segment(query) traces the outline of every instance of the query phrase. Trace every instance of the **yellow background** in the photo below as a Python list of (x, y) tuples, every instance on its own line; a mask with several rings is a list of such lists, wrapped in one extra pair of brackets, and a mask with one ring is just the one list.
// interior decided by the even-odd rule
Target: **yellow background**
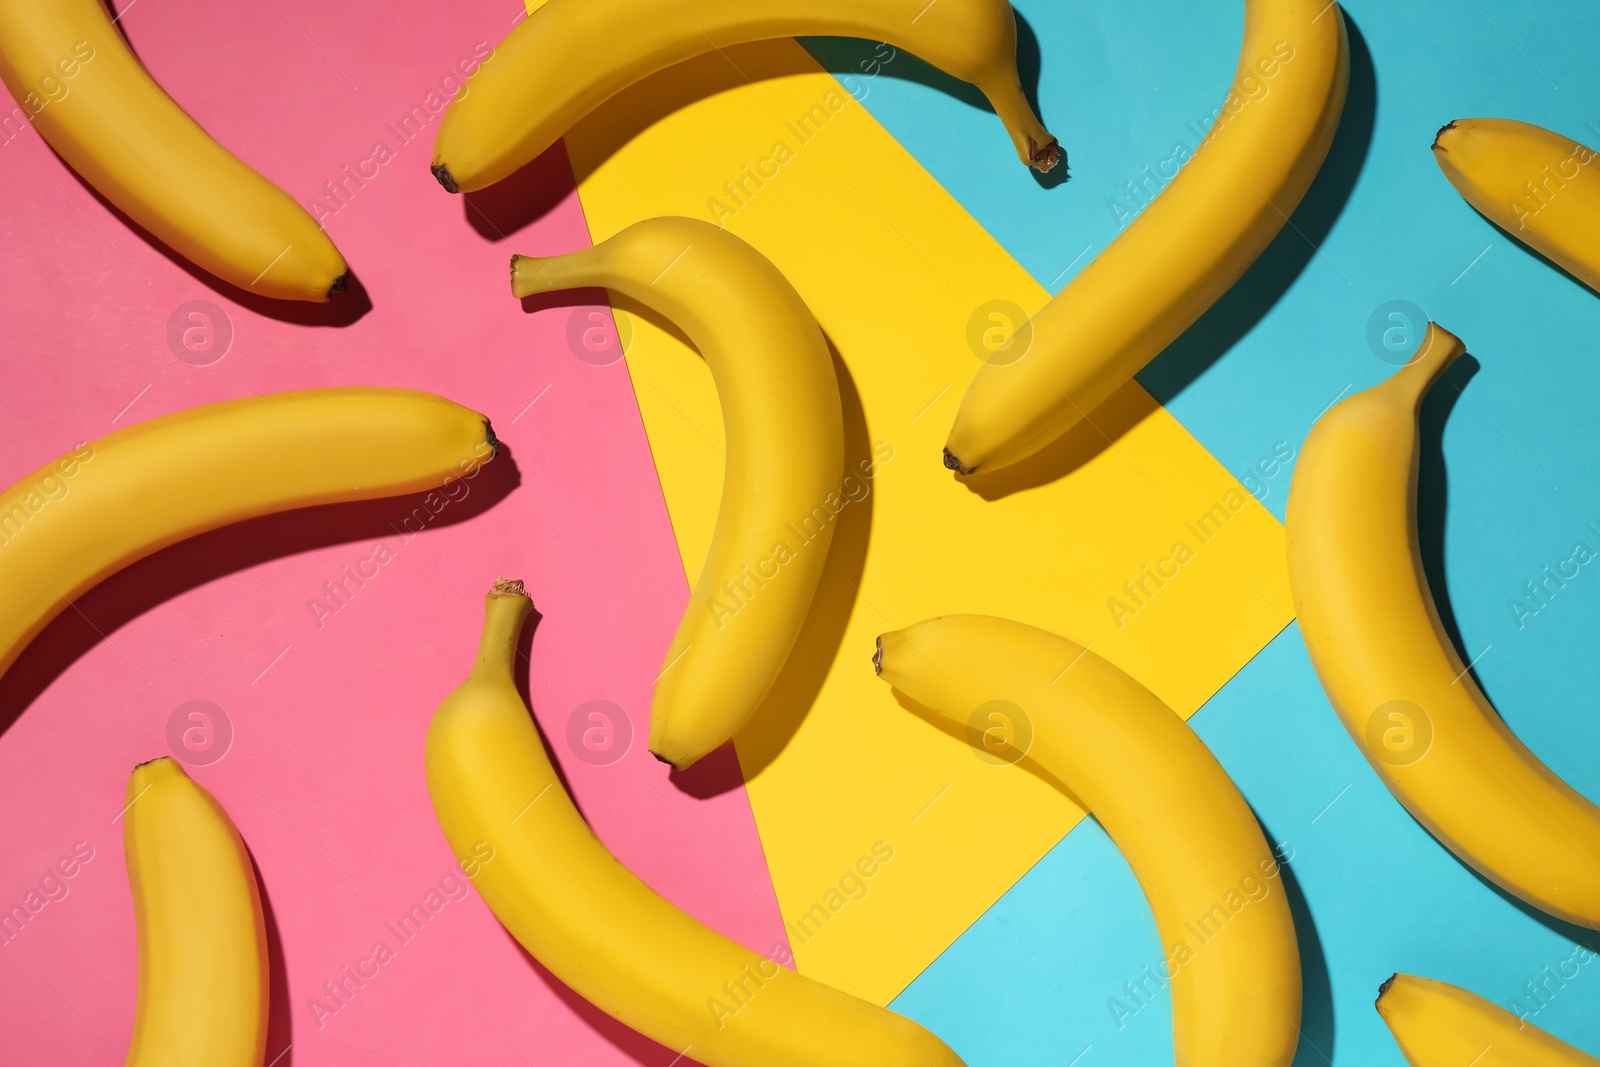
[[(1049, 295), (797, 43), (786, 39), (717, 52), (640, 83), (582, 122), (566, 139), (590, 228), (596, 242), (643, 218), (674, 213), (719, 222), (771, 258), (805, 299), (834, 346), (845, 410), (849, 468), (883, 441), (895, 450), (864, 501), (844, 508), (814, 611), (772, 696), (735, 743), (776, 890), (801, 971), (882, 1004), (888, 1002), (1073, 826), (1082, 813), (1027, 772), (990, 763), (902, 708), (869, 665), (876, 634), (937, 614), (980, 611), (1039, 625), (1090, 645), (1188, 717), (1289, 622), (1281, 526), (1138, 384), (1129, 385), (1038, 460), (965, 484), (941, 466), (944, 435), (979, 359), (967, 345), (968, 321), (986, 301), (1009, 300), (1031, 314)], [(635, 315), (627, 361), (689, 580), (695, 580), (711, 536), (722, 480), (722, 423), (708, 370), (680, 336)], [(792, 928), (880, 840), (895, 849), (860, 900), (848, 902), (805, 944)], [(1137, 614), (1116, 623), (1106, 603), (1183, 539), (1196, 554)], [(1208, 544), (1185, 528), (1233, 493), (1247, 503)], [(726, 189), (783, 142), (793, 156), (734, 201)], [(796, 122), (820, 104), (827, 119), (804, 141)]]

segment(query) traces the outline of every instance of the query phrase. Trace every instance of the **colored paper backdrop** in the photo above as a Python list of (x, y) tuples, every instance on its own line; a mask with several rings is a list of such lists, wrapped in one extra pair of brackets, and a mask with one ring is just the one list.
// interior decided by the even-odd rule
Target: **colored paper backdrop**
[[(54, 860), (86, 841), (94, 857), (0, 949), (0, 1062), (120, 1063), (134, 1011), (134, 936), (117, 818), (130, 765), (173, 749), (168, 728), (204, 700), (232, 733), (224, 753), (180, 751), (250, 842), (271, 908), (275, 1004), (269, 1062), (669, 1064), (675, 1055), (610, 1022), (526, 958), (468, 889), (356, 995), (331, 999), (324, 988), (451, 868), (421, 780), (420, 741), (433, 706), (466, 670), (482, 591), (500, 573), (527, 578), (543, 616), (530, 651), (533, 708), (596, 830), (643, 878), (697, 916), (762, 952), (790, 938), (800, 970), (916, 1016), (975, 1064), (1142, 1064), (1171, 1057), (1170, 1000), (1143, 972), (1161, 951), (1132, 874), (1094, 822), (1023, 773), (986, 764), (905, 712), (867, 666), (873, 634), (946, 610), (1007, 613), (1088, 640), (1191, 718), (1286, 852), (1306, 969), (1303, 1063), (1402, 1063), (1370, 1004), (1378, 982), (1398, 968), (1464, 984), (1590, 1050), (1600, 1049), (1600, 986), (1567, 963), (1584, 934), (1532, 915), (1477, 879), (1422, 832), (1378, 784), (1327, 707), (1290, 619), (1279, 524), (1298, 447), (1319, 412), (1403, 361), (1382, 331), (1428, 313), (1464, 337), (1476, 357), (1442, 382), (1428, 408), (1422, 515), (1427, 562), (1464, 654), (1512, 727), (1563, 776), (1592, 797), (1599, 609), (1581, 574), (1543, 603), (1522, 589), (1600, 521), (1600, 477), (1585, 435), (1600, 393), (1588, 337), (1600, 319), (1595, 297), (1515, 245), (1459, 201), (1426, 151), (1435, 129), (1454, 116), (1508, 115), (1600, 140), (1600, 77), (1586, 59), (1600, 16), (1574, 1), (1459, 0), (1422, 9), (1353, 0), (1351, 99), (1330, 162), (1286, 231), (1240, 285), (1043, 466), (975, 494), (938, 466), (937, 449), (976, 361), (965, 327), (989, 300), (1035, 308), (1117, 235), (1123, 184), (1198, 137), (1231, 75), (1243, 21), (1237, 0), (1148, 5), (1020, 2), (1023, 72), (1071, 156), (1071, 182), (1040, 188), (969, 89), (870, 41), (770, 42), (690, 63), (620, 96), (523, 174), (480, 196), (447, 198), (425, 172), (433, 130), (409, 138), (397, 126), (480, 41), (492, 45), (522, 14), (515, 3), (211, 9), (184, 2), (126, 7), (120, 23), (153, 73), (213, 134), (321, 215), (362, 283), (333, 318), (237, 303), (133, 230), (20, 126), (0, 143), (11, 410), (0, 439), (0, 478), (14, 478), (80, 441), (167, 411), (258, 391), (363, 382), (430, 389), (489, 413), (510, 452), (414, 539), (393, 532), (418, 501), (391, 501), (264, 520), (173, 548), (111, 579), (50, 628), (0, 684), (0, 805), (13, 814), (0, 856), (0, 903), (23, 900)], [(597, 306), (526, 311), (503, 290), (507, 254), (560, 252), (663, 212), (715, 218), (778, 262), (816, 313), (837, 352), (852, 455), (886, 444), (894, 457), (843, 519), (818, 609), (762, 722), (690, 776), (670, 776), (642, 750), (651, 684), (708, 541), (720, 483), (720, 416), (704, 365), (674, 335), (622, 312), (626, 361), (597, 360), (568, 340)], [(1119, 627), (1104, 604), (1193, 518), (1233, 492), (1248, 502), (1161, 595)], [(864, 894), (801, 936), (797, 923), (877, 841), (896, 849)], [(618, 755), (568, 746), (567, 719), (590, 700), (610, 701), (634, 736)], [(726, 191), (778, 139), (795, 149), (777, 177), (732, 199)], [(381, 541), (395, 551), (376, 579), (327, 592)], [(802, 140), (787, 123), (820, 104), (828, 119)]]

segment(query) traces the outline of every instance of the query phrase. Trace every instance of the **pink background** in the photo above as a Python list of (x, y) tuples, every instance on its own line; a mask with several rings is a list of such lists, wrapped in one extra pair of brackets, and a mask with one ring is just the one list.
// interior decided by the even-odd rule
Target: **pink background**
[[(366, 383), (428, 389), (489, 414), (507, 449), (427, 531), (404, 545), (392, 528), (419, 501), (391, 500), (271, 517), (182, 543), (111, 578), (53, 624), (0, 683), (1, 910), (18, 904), (56, 860), (87, 840), (95, 855), (0, 953), (0, 1062), (121, 1064), (136, 996), (136, 942), (118, 818), (132, 764), (168, 752), (168, 718), (190, 699), (219, 704), (236, 732), (226, 756), (189, 772), (220, 799), (253, 851), (270, 909), (274, 1004), (267, 1062), (289, 1064), (669, 1064), (675, 1056), (594, 1011), (524, 956), (475, 895), (448, 905), (336, 1014), (318, 1021), (310, 999), (371, 947), (451, 869), (452, 857), (434, 820), (422, 772), (422, 742), (431, 711), (471, 663), (483, 593), (498, 574), (524, 577), (543, 617), (531, 643), (531, 698), (550, 744), (599, 835), (639, 874), (680, 906), (760, 952), (784, 936), (745, 794), (729, 749), (680, 782), (644, 750), (651, 686), (688, 592), (625, 366), (591, 367), (568, 349), (568, 308), (526, 309), (507, 294), (507, 255), (567, 251), (590, 241), (561, 149), (470, 206), (440, 190), (427, 171), (435, 122), (325, 222), (364, 289), (325, 309), (241, 303), (143, 237), (81, 184), (30, 130), (0, 147), (0, 281), (9, 301), (0, 479), (7, 484), (79, 442), (173, 410), (261, 391)], [(261, 6), (154, 0), (129, 6), (120, 24), (153, 74), (209, 131), (303, 203), (373, 148), (479, 42), (497, 43), (522, 10), (516, 0), (443, 5), (276, 0)], [(591, 698), (616, 702), (633, 722), (633, 748), (611, 767), (580, 763), (565, 740), (568, 715)], [(232, 348), (208, 367), (176, 359), (167, 339), (169, 317), (189, 300), (211, 300), (231, 320)], [(322, 625), (308, 604), (383, 539), (396, 557)]]

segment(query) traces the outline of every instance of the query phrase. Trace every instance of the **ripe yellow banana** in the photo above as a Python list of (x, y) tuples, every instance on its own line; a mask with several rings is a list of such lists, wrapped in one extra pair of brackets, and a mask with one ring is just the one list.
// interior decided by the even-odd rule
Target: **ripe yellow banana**
[(608, 287), (650, 307), (681, 327), (703, 354), (718, 391), (725, 423), (726, 459), (723, 493), (711, 548), (654, 689), (649, 750), (681, 770), (724, 743), (754, 713), (788, 657), (811, 605), (833, 535), (843, 475), (843, 426), (840, 395), (826, 341), (804, 302), (773, 265), (749, 245), (709, 223), (685, 218), (658, 218), (636, 223), (593, 248), (550, 258), (513, 257), (512, 290), (517, 297), (581, 287)]
[(1342, 112), (1348, 80), (1348, 45), (1341, 11), (1326, 0), (1246, 0), (1244, 44), (1231, 90), (1203, 143), (1155, 198), (1099, 256), (1013, 335), (1006, 352), (986, 359), (964, 395), (945, 448), (945, 466), (962, 474), (1005, 466), (1029, 456), (1068, 431), (1176, 339), (1241, 277), (1277, 234), (1305, 194), (1328, 152)]
[(981, 89), (1004, 124), (1022, 161), (1042, 172), (1051, 170), (1061, 155), (1056, 139), (1045, 130), (1024, 95), (1016, 65), (1016, 31), (1013, 11), (1004, 0), (776, 0), (547, 0), (496, 47), (497, 64), (479, 73), (470, 94), (453, 102), (442, 118), (431, 170), (446, 190), (471, 192), (503, 179), (538, 156), (592, 110), (632, 84), (677, 62), (740, 44), (789, 36), (844, 36), (883, 41)]
[(1021, 762), (1089, 809), (1126, 856), (1151, 906), (1165, 950), (1160, 976), (1171, 984), (1176, 1062), (1182, 1067), (1288, 1067), (1295, 1054), (1301, 1005), (1301, 979), (1295, 931), (1278, 865), (1251, 810), (1214, 756), (1177, 714), (1124, 672), (1080, 645), (1031, 626), (987, 616), (954, 615), (934, 618), (880, 637), (873, 665), (884, 680), (923, 706), (936, 722), (1007, 762)]
[(346, 289), (349, 274), (343, 257), (311, 216), (288, 195), (219, 145), (162, 90), (130, 50), (100, 0), (0, 0), (0, 77), (42, 137), (90, 185), (125, 214), (182, 256), (232, 285), (269, 298), (324, 302)]
[(484, 416), (429, 393), (387, 388), (329, 388), (257, 396), (197, 407), (137, 424), (87, 444), (42, 467), (0, 493), (0, 617), (0, 673), (4, 673), (43, 627), (88, 588), (125, 566), (175, 542), (229, 524), (270, 513), (321, 504), (362, 500), (442, 488), (460, 477), (470, 477), (494, 456), (495, 439)]
[(265, 1057), (269, 999), (268, 960), (262, 905), (250, 858), (234, 825), (214, 798), (168, 757), (137, 765), (128, 782), (124, 832), (125, 851), (138, 934), (139, 990), (128, 1064), (132, 1067), (261, 1067)]
[(1397, 973), (1381, 985), (1376, 1007), (1411, 1067), (1600, 1067), (1600, 1060), (1567, 1044), (1475, 994), (1444, 982)]
[(1513, 895), (1562, 919), (1593, 928), (1600, 923), (1600, 811), (1546, 767), (1514, 736), (1477, 685), (1444, 630), (1421, 564), (1416, 518), (1419, 447), (1417, 421), (1423, 395), (1465, 347), (1455, 336), (1430, 322), (1417, 356), (1385, 382), (1337, 404), (1316, 423), (1298, 460), (1287, 505), (1287, 552), (1292, 594), (1309, 655), (1331, 703), (1381, 779), (1419, 822), (1460, 858)]
[(1534, 125), (1511, 119), (1457, 119), (1441, 128), (1432, 147), (1436, 161), (1450, 182), (1469, 204), (1510, 235), (1534, 249), (1595, 290), (1600, 292), (1600, 178), (1597, 152), (1572, 139)]
[(439, 823), (457, 856), (468, 856), (485, 842), (494, 849), (495, 861), (480, 868), (474, 885), (493, 912), (523, 947), (566, 984), (606, 1013), (688, 1058), (716, 1067), (958, 1067), (963, 1062), (933, 1035), (912, 1021), (791, 971), (709, 929), (659, 896), (623, 866), (594, 835), (567, 793), (514, 682), (512, 670), (518, 636), (532, 608), (521, 582), (501, 579), (488, 594), (478, 657), (466, 680), (444, 700), (431, 722), (426, 741), (426, 778)]

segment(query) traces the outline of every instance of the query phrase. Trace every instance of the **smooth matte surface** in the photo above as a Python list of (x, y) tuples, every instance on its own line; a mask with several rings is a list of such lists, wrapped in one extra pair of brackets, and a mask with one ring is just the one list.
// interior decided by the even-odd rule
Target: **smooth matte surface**
[[(1011, 617), (1071, 635), (1138, 677), (1180, 714), (1192, 712), (1288, 622), (1281, 527), (1139, 385), (1131, 384), (1040, 462), (963, 485), (940, 462), (946, 422), (978, 360), (962, 338), (975, 310), (996, 298), (1035, 308), (1045, 292), (793, 41), (729, 49), (645, 81), (594, 114), (567, 138), (586, 212), (597, 240), (651, 214), (721, 215), (725, 226), (769, 256), (794, 284), (835, 346), (845, 399), (848, 463), (890, 454), (872, 479), (851, 478), (818, 604), (772, 700), (734, 741), (800, 970), (880, 1002), (894, 996), (1076, 822), (1078, 810), (1042, 784), (981, 759), (902, 708), (869, 666), (876, 634), (945, 611), (969, 611)], [(687, 572), (696, 577), (710, 536), (723, 474), (721, 414), (703, 361), (670, 332), (635, 315), (628, 362)], [(880, 839), (896, 849), (896, 858), (862, 888), (844, 885), (853, 864)], [(1159, 586), (1142, 575), (1182, 541), (1193, 553)], [(759, 185), (744, 176), (778, 144), (791, 150)], [(1135, 602), (1123, 583), (1144, 581), (1147, 595)], [(1197, 526), (1216, 507), (1208, 534)]]
[[(1372, 1004), (1380, 983), (1396, 971), (1434, 975), (1472, 990), (1583, 1049), (1600, 1048), (1598, 961), (1574, 956), (1576, 930), (1528, 913), (1436, 845), (1375, 778), (1331, 711), (1292, 625), (1190, 720), (1241, 788), (1283, 857), (1302, 956), (1304, 1003), (1297, 1067), (1333, 1064), (1405, 1064)], [(1148, 976), (1162, 956), (1154, 924), (1131, 871), (1096, 822), (1084, 821), (893, 1003), (894, 1008), (925, 1022), (936, 1019), (946, 1040), (974, 1066), (1066, 1064), (1089, 1047), (1080, 1064), (1145, 1064), (1172, 1061), (1170, 990)], [(1006, 992), (1002, 1012), (985, 998), (998, 989)], [(1524, 983), (1542, 984), (1542, 1005)]]
[[(0, 459), (13, 477), (114, 424), (252, 390), (368, 381), (436, 389), (492, 414), (524, 484), (483, 481), (405, 549), (320, 628), (307, 603), (404, 516), (374, 507), (325, 524), (270, 523), (146, 563), (80, 603), (0, 685), (0, 806), (14, 814), (0, 871), (0, 902), (17, 903), (78, 839), (96, 851), (0, 957), (1, 1020), (19, 1057), (116, 1064), (133, 1014), (133, 928), (114, 821), (128, 764), (160, 752), (176, 706), (203, 697), (228, 709), (238, 736), (227, 758), (194, 774), (223, 799), (251, 842), (275, 916), (278, 1067), (349, 1061), (356, 1048), (404, 1065), (464, 1056), (511, 1065), (547, 1052), (581, 1064), (666, 1063), (672, 1057), (548, 985), (475, 899), (444, 905), (433, 928), (334, 1017), (318, 1019), (310, 999), (442, 875), (449, 860), (431, 820), (417, 756), (427, 712), (463, 670), (479, 584), (512, 569), (547, 591), (533, 654), (535, 706), (587, 812), (634, 867), (706, 919), (764, 951), (784, 932), (731, 758), (709, 801), (677, 789), (638, 746), (614, 767), (589, 767), (562, 747), (566, 713), (597, 696), (623, 704), (637, 727), (709, 528), (714, 488), (688, 489), (693, 470), (718, 469), (713, 448), (694, 463), (663, 463), (678, 550), (639, 423), (679, 418), (653, 391), (572, 357), (566, 308), (525, 315), (503, 294), (506, 251), (559, 252), (588, 240), (558, 152), (473, 206), (442, 195), (426, 172), (431, 126), (361, 183), (345, 176), (474, 46), (509, 29), (517, 6), (209, 9), (185, 3), (120, 7), (139, 55), (214, 134), (302, 200), (340, 209), (324, 219), (377, 306), (348, 330), (286, 324), (236, 306), (124, 226), (15, 121), (0, 140), (0, 229), (18, 253), (7, 261), (12, 396)], [(1461, 334), (1483, 369), (1447, 378), (1431, 408), (1422, 520), (1430, 567), (1487, 691), (1522, 738), (1576, 787), (1600, 797), (1593, 702), (1600, 603), (1585, 570), (1519, 619), (1508, 602), (1581, 541), (1600, 549), (1600, 477), (1588, 436), (1600, 390), (1588, 338), (1600, 324), (1598, 299), (1513, 243), (1454, 196), (1426, 149), (1436, 127), (1458, 115), (1512, 115), (1600, 142), (1592, 50), (1600, 13), (1576, 1), (1453, 0), (1441, 6), (1354, 1), (1352, 102), (1327, 172), (1284, 234), (1234, 293), (1139, 380), (1280, 519), (1293, 463), (1263, 475), (1256, 463), (1298, 443), (1329, 402), (1390, 372), (1366, 344), (1368, 319), (1387, 300), (1410, 299)], [(1594, 1052), (1600, 1047), (1594, 968), (1552, 979), (1572, 944), (1483, 885), (1427, 837), (1382, 790), (1337, 724), (1290, 629), (1193, 718), (1292, 860), (1328, 969), (1321, 996), (1309, 966), (1306, 1036), (1338, 1064), (1402, 1062), (1370, 1005), (1378, 982), (1397, 967), (1463, 984), (1510, 1008), (1534, 981), (1554, 993), (1533, 1021)], [(1119, 231), (1114, 199), (1181, 141), (1192, 148), (1232, 73), (1241, 27), (1241, 0), (1143, 5), (1022, 0), (1025, 74), (1041, 66), (1042, 116), (1070, 151), (1073, 180), (1046, 191), (1014, 160), (996, 119), (908, 55), (863, 72), (872, 43), (806, 42), (931, 176), (1021, 267), (989, 252), (1028, 306), (1061, 286)], [(1170, 1016), (1160, 996), (1117, 1027), (1108, 1003), (1160, 950), (1130, 871), (1090, 820), (1059, 843), (896, 1001), (977, 1063), (1144, 1064), (1170, 1056)], [(891, 188), (806, 269), (874, 282), (902, 196)], [(212, 367), (186, 366), (167, 347), (168, 317), (190, 298), (228, 308), (234, 347)], [(1034, 806), (973, 807), (948, 847), (963, 861), (1020, 829), (1047, 846)], [(971, 360), (958, 329), (939, 327), (928, 359)], [(781, 226), (804, 240), (841, 223), (791, 209)], [(822, 817), (806, 831), (843, 856), (863, 847)], [(951, 608), (930, 571), (909, 615)], [(952, 738), (915, 743), (933, 762), (971, 760)], [(788, 895), (807, 907), (837, 879), (837, 866)], [(889, 347), (895, 338), (894, 303), (866, 303)], [(941, 439), (949, 393), (915, 423)], [(834, 203), (786, 167), (801, 205)], [(853, 160), (848, 176), (871, 195), (878, 170)], [(893, 410), (908, 424), (942, 380)], [(1037, 782), (995, 788), (1056, 804)], [(925, 729), (880, 693), (874, 711)], [(1028, 563), (1004, 540), (996, 551), (1011, 569)], [(685, 159), (725, 142), (715, 129)], [(958, 328), (970, 307), (939, 309)], [(1056, 611), (1104, 612), (1094, 599)], [(1058, 598), (1068, 587), (1024, 576)]]
[[(253, 853), (268, 906), (274, 1001), (267, 1057), (277, 1067), (360, 1063), (665, 1064), (675, 1055), (609, 1020), (533, 965), (457, 873), (425, 789), (421, 747), (431, 713), (472, 664), (484, 593), (498, 575), (524, 578), (542, 616), (528, 647), (529, 694), (552, 751), (600, 837), (668, 898), (759, 952), (784, 936), (753, 822), (731, 758), (720, 757), (724, 791), (705, 799), (677, 791), (644, 746), (651, 685), (688, 593), (625, 368), (589, 366), (568, 348), (569, 308), (530, 314), (506, 291), (510, 252), (565, 251), (589, 243), (567, 162), (559, 149), (530, 168), (512, 189), (467, 203), (440, 190), (427, 168), (442, 80), (509, 29), (514, 11), (501, 1), (463, 6), (134, 3), (120, 23), (151, 70), (216, 136), (304, 202), (339, 208), (323, 219), (364, 286), (373, 308), (347, 327), (283, 322), (211, 289), (115, 218), (26, 128), (0, 147), (0, 230), (5, 240), (7, 414), (0, 427), (0, 481), (11, 481), (80, 442), (142, 418), (228, 397), (319, 385), (383, 384), (432, 390), (489, 414), (507, 452), (448, 496), (419, 496), (266, 520), (201, 537), (134, 566), (80, 599), (0, 681), (1, 910), (37, 897), (43, 907), (0, 950), (0, 1021), (6, 1062), (120, 1065), (132, 1026), (136, 986), (135, 929), (121, 845), (123, 790), (133, 763), (172, 752), (168, 723), (191, 700), (211, 701), (233, 724), (231, 749), (190, 773), (222, 802)], [(168, 345), (169, 319), (189, 300), (206, 300), (232, 323), (231, 349), (207, 367), (183, 362)], [(603, 767), (580, 760), (567, 724), (588, 700), (608, 700), (634, 727), (627, 755)], [(40, 888), (41, 877), (80, 840), (94, 853), (71, 877)], [(427, 925), (406, 941), (389, 928), (421, 904)], [(391, 129), (415, 104), (426, 120), (407, 144)], [(395, 152), (390, 162), (364, 165), (381, 139)], [(381, 940), (393, 958), (365, 965)], [(343, 182), (342, 204), (323, 183)]]
[[(1354, 49), (1350, 103), (1327, 167), (1288, 227), (1237, 288), (1138, 378), (1280, 519), (1294, 463), (1272, 463), (1275, 448), (1295, 456), (1314, 419), (1338, 397), (1381, 381), (1407, 353), (1368, 346), (1369, 319), (1390, 300), (1408, 300), (1462, 336), (1473, 356), (1440, 382), (1425, 411), (1421, 523), (1427, 571), (1463, 654), (1511, 727), (1556, 771), (1591, 798), (1600, 798), (1600, 772), (1588, 755), (1600, 739), (1594, 708), (1600, 665), (1589, 651), (1600, 634), (1600, 586), (1586, 568), (1536, 601), (1524, 586), (1572, 555), (1576, 541), (1599, 550), (1600, 474), (1589, 438), (1600, 393), (1591, 338), (1600, 327), (1600, 298), (1549, 266), (1476, 214), (1448, 185), (1428, 149), (1437, 128), (1456, 116), (1510, 116), (1598, 143), (1600, 77), (1591, 60), (1600, 12), (1577, 1), (1462, 0), (1425, 6), (1356, 0), (1346, 6)], [(1314, 816), (1348, 781), (1353, 789), (1314, 828), (1334, 841), (1294, 863), (1330, 960), (1346, 961), (1335, 985), (1336, 1063), (1402, 1063), (1370, 1005), (1377, 983), (1398, 967), (1465, 985), (1510, 1008), (1525, 983), (1571, 955), (1571, 946), (1494, 894), (1417, 828), (1360, 761), (1313, 678), (1294, 630), (1193, 718), (1202, 735), (1217, 740), (1242, 715), (1262, 733), (1223, 757), (1274, 833), (1294, 840), (1306, 832), (1273, 817), (1263, 778)], [(912, 77), (867, 82), (866, 106), (1047, 288), (1058, 289), (1120, 230), (1111, 201), (1181, 142), (1191, 148), (1231, 78), (1243, 21), (1239, 0), (1153, 5), (1022, 0), (1017, 8), (1047, 57), (1039, 84), (1043, 118), (1068, 148), (1073, 180), (1049, 191), (989, 160), (989, 116)], [(1105, 1002), (1145, 959), (1126, 940), (1152, 922), (1122, 901), (1125, 873), (1069, 864), (1087, 823), (1013, 891), (1020, 901), (1059, 894), (1062, 909), (1111, 924), (1103, 942), (1079, 926), (1042, 939), (1064, 989), (1037, 1001), (1067, 1023), (1050, 1046), (1036, 1029), (976, 1062), (1066, 1062), (1092, 1042), (1083, 1064), (1149, 1063), (1150, 1050), (1127, 1039), (1154, 1007), (1116, 1032)], [(981, 923), (896, 1004), (921, 1018), (956, 1019), (999, 974), (1021, 989), (1009, 962), (1017, 945), (989, 941)], [(1600, 983), (1579, 976), (1534, 1020), (1595, 1053)], [(847, 80), (869, 50), (832, 40), (806, 43)], [(1008, 910), (1010, 896), (983, 923), (1063, 923)], [(1342, 825), (1333, 816), (1365, 790), (1370, 818)], [(1333, 764), (1350, 768), (1337, 783), (1318, 773)], [(1246, 693), (1257, 708), (1223, 700)], [(1385, 856), (1384, 878), (1367, 866)], [(1303, 1048), (1301, 1063), (1324, 1062)]]

